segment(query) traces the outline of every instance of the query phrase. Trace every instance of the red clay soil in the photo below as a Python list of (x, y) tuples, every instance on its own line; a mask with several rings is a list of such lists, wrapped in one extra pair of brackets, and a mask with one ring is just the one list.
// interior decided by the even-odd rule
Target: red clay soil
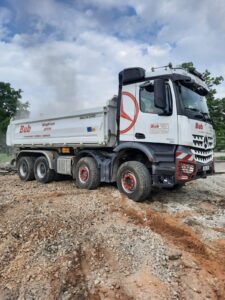
[(159, 234), (172, 245), (182, 251), (183, 255), (188, 254), (192, 256), (192, 258), (204, 272), (206, 274), (208, 273), (215, 277), (218, 283), (218, 288), (216, 292), (215, 299), (225, 299), (225, 240), (218, 240), (208, 245), (202, 242), (199, 236), (189, 227), (181, 222), (180, 220), (165, 213), (159, 213), (149, 208), (142, 211), (138, 211), (130, 206), (124, 206), (123, 211), (135, 224), (143, 226), (148, 226), (155, 232)]

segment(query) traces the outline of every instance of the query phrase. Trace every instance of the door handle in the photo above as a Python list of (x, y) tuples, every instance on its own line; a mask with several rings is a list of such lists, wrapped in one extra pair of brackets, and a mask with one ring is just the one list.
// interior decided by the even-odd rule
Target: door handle
[(135, 133), (135, 138), (140, 139), (145, 139), (145, 135), (142, 133)]

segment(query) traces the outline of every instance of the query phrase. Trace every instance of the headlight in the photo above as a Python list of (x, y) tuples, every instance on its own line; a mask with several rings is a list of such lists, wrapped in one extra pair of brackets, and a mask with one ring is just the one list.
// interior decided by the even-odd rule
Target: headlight
[(185, 174), (189, 175), (193, 173), (194, 173), (195, 169), (195, 166), (192, 164), (181, 162), (180, 165), (180, 169), (183, 174)]
[(192, 176), (196, 175), (195, 174), (196, 168), (196, 164), (194, 163), (187, 162), (181, 161), (177, 161), (176, 174), (176, 179), (179, 181), (186, 181), (191, 180)]

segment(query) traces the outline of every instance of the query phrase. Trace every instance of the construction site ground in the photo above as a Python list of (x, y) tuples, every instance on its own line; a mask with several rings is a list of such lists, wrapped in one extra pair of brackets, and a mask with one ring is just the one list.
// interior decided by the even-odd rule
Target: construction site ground
[(0, 176), (0, 299), (8, 300), (19, 299), (40, 299), (44, 300), (59, 299), (94, 299), (125, 299), (225, 299), (225, 175), (221, 174), (191, 182), (181, 189), (176, 191), (155, 189), (149, 199), (142, 203), (134, 202), (118, 192), (116, 186), (106, 184), (95, 190), (90, 191), (77, 189), (73, 181), (68, 179), (43, 185), (35, 181), (21, 182), (16, 174)]

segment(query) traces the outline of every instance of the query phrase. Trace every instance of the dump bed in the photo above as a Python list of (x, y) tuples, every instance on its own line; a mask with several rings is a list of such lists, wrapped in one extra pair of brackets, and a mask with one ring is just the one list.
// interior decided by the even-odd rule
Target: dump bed
[(54, 117), (48, 118), (16, 120), (12, 121), (8, 127), (7, 134), (7, 145), (21, 147), (52, 147), (65, 146), (81, 147), (79, 146), (88, 147), (111, 147), (115, 146), (117, 129), (116, 120), (116, 100), (110, 100), (107, 106), (98, 108), (79, 111), (72, 115)]

